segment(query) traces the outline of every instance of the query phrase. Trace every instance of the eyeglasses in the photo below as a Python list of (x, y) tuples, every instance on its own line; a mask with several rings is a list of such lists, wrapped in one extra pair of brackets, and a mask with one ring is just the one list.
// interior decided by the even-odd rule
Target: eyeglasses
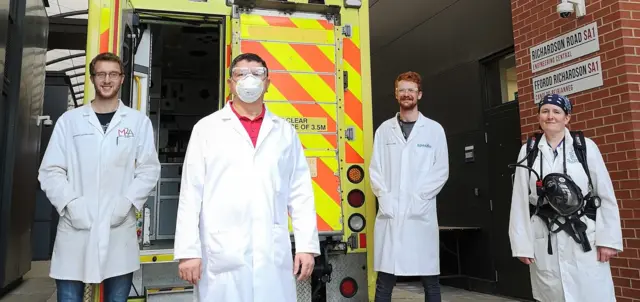
[(123, 75), (121, 74), (123, 73), (116, 72), (112, 72), (108, 73), (104, 72), (98, 72), (93, 75), (99, 80), (104, 80), (108, 74), (109, 78), (118, 78)]
[(232, 73), (231, 74), (233, 79), (241, 79), (251, 74), (252, 75), (261, 79), (263, 79), (266, 77), (267, 71), (265, 67), (236, 67), (232, 69)]
[(419, 92), (419, 89), (415, 88), (399, 88), (395, 90), (398, 91), (396, 92), (403, 94), (411, 93), (415, 93)]

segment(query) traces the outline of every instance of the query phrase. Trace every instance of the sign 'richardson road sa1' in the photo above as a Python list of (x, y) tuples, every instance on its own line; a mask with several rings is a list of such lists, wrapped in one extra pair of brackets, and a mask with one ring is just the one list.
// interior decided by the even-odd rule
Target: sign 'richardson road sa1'
[(530, 48), (530, 59), (532, 72), (534, 73), (586, 55), (595, 52), (599, 50), (599, 43), (597, 25), (597, 21), (589, 24), (563, 35), (542, 43)]
[(539, 76), (532, 79), (534, 98), (536, 105), (546, 94), (556, 94), (569, 95), (603, 85), (603, 81), (600, 56), (593, 58)]

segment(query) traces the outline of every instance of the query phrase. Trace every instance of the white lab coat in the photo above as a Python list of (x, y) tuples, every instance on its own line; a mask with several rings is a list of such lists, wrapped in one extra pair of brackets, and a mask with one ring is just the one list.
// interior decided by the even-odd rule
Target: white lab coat
[(133, 272), (139, 268), (139, 253), (137, 240), (135, 208), (140, 210), (159, 179), (160, 167), (154, 143), (152, 125), (148, 117), (120, 103), (105, 134), (91, 106), (87, 105), (65, 112), (57, 121), (39, 170), (39, 180), (43, 191), (60, 215), (51, 263), (50, 277), (56, 279), (76, 280), (88, 283), (99, 283), (107, 278)]
[[(513, 257), (523, 257), (534, 258), (535, 262), (529, 266), (534, 299), (543, 302), (571, 302), (575, 301), (586, 302), (606, 302), (615, 301), (615, 293), (609, 264), (597, 261), (597, 246), (609, 247), (621, 251), (623, 248), (619, 210), (610, 177), (598, 147), (591, 139), (585, 138), (587, 149), (587, 161), (595, 191), (601, 199), (602, 205), (597, 211), (596, 222), (585, 216), (581, 219), (587, 224), (587, 236), (592, 250), (585, 253), (580, 246), (564, 231), (551, 235), (552, 255), (547, 253), (548, 237), (548, 228), (538, 216), (530, 217), (529, 203), (535, 204), (538, 199), (535, 186), (536, 175), (523, 168), (516, 168), (510, 215), (509, 233)], [(567, 163), (567, 173), (581, 189), (585, 196), (588, 192), (588, 178), (576, 155), (569, 130), (565, 129), (565, 142), (557, 147), (558, 154), (554, 161), (553, 151), (543, 134), (538, 146), (540, 151), (532, 167), (536, 172), (540, 174), (540, 160), (543, 160), (543, 177), (550, 173), (563, 173), (563, 148), (567, 147), (566, 151)], [(518, 154), (518, 162), (526, 157), (526, 143)]]
[(447, 141), (443, 127), (438, 123), (420, 114), (406, 141), (403, 136), (396, 116), (384, 122), (375, 133), (373, 152), (369, 174), (373, 192), (378, 198), (379, 208), (375, 223), (374, 246), (374, 270), (402, 276), (424, 276), (440, 274), (439, 253), (439, 230), (436, 207), (436, 197), (448, 179), (449, 173), (449, 165)]
[(202, 119), (194, 126), (184, 162), (176, 228), (174, 255), (175, 259), (201, 258), (203, 271), (195, 293), (197, 301), (257, 302), (262, 301), (296, 302), (296, 285), (293, 273), (292, 245), (288, 228), (288, 212), (291, 216), (294, 231), (296, 251), (320, 255), (319, 242), (313, 192), (310, 171), (297, 133), (291, 125), (267, 110), (262, 123), (255, 149), (247, 132), (229, 105)]

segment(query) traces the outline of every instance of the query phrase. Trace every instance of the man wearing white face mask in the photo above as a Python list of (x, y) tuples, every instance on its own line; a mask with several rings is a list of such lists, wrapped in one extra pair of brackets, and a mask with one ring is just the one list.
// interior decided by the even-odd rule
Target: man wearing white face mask
[[(238, 302), (271, 301), (296, 302), (295, 276), (300, 280), (307, 280), (313, 271), (314, 257), (320, 254), (313, 192), (310, 173), (297, 132), (289, 123), (269, 112), (263, 104), (264, 93), (269, 85), (268, 72), (265, 61), (255, 54), (242, 54), (232, 61), (228, 83), (234, 98), (224, 108), (202, 119), (194, 126), (184, 162), (176, 228), (174, 254), (179, 261), (179, 273), (181, 278), (195, 285), (197, 301), (229, 301)], [(289, 235), (287, 213), (291, 216), (295, 239), (295, 260), (292, 256), (292, 247)]]

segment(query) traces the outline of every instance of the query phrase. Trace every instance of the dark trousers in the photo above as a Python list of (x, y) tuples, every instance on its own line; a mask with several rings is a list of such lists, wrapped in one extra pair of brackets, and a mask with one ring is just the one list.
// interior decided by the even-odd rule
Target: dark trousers
[[(129, 273), (121, 276), (114, 277), (104, 280), (104, 302), (126, 302), (128, 298), (131, 287), (133, 277), (133, 273)], [(56, 280), (57, 290), (57, 302), (81, 302), (85, 300), (83, 298), (84, 294), (84, 283), (80, 281), (62, 280)]]
[[(378, 272), (376, 284), (375, 302), (391, 302), (392, 291), (396, 284), (397, 277), (394, 275), (382, 272)], [(436, 276), (421, 276), (421, 282), (424, 288), (425, 296), (425, 302), (441, 302), (441, 297), (439, 280), (439, 276), (435, 275)]]

